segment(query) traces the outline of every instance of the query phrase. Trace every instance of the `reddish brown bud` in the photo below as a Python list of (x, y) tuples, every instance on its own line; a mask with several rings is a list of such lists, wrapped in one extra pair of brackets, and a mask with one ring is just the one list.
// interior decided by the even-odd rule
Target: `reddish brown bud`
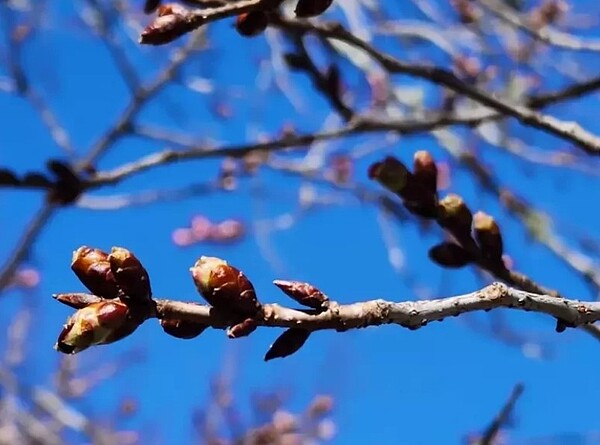
[(260, 308), (253, 285), (241, 271), (219, 258), (202, 256), (190, 270), (195, 284), (199, 292), (208, 303), (217, 309), (249, 316), (256, 315)]
[(459, 245), (449, 242), (444, 242), (432, 247), (429, 251), (429, 258), (440, 266), (448, 268), (458, 268), (463, 267), (472, 261), (471, 255)]
[(333, 0), (299, 0), (294, 11), (297, 18), (305, 18), (317, 16), (323, 13), (331, 6)]
[(297, 281), (275, 280), (272, 282), (287, 295), (302, 305), (316, 309), (327, 309), (329, 301), (328, 297), (315, 287), (308, 283)]
[(267, 361), (277, 358), (282, 358), (290, 355), (298, 351), (304, 344), (310, 335), (310, 332), (304, 329), (294, 328), (290, 328), (280, 335), (271, 346), (265, 355), (264, 360)]
[(101, 250), (92, 248), (86, 246), (82, 246), (73, 253), (71, 268), (81, 282), (95, 295), (109, 299), (116, 298), (119, 294), (119, 290), (113, 275), (107, 253)]
[(227, 336), (232, 339), (239, 338), (250, 335), (251, 333), (255, 331), (258, 326), (258, 324), (256, 320), (252, 318), (248, 318), (243, 321), (227, 329)]
[(52, 295), (56, 300), (68, 306), (76, 309), (80, 309), (89, 306), (89, 305), (103, 301), (101, 297), (94, 295), (83, 293), (66, 293), (64, 294), (58, 294)]
[(437, 193), (437, 178), (438, 174), (437, 167), (431, 155), (428, 151), (422, 150), (417, 152), (414, 154), (413, 169), (413, 175), (429, 193)]
[(455, 194), (450, 194), (439, 202), (438, 211), (438, 222), (440, 226), (447, 230), (453, 235), (462, 243), (471, 238), (472, 213), (471, 212), (461, 197)]
[(377, 181), (390, 191), (399, 194), (406, 185), (409, 177), (411, 174), (403, 163), (394, 157), (388, 156), (382, 161), (374, 163), (369, 167), (368, 174), (369, 178)]
[(133, 332), (139, 324), (130, 319), (127, 306), (117, 301), (101, 301), (80, 309), (69, 318), (58, 338), (55, 349), (62, 353), (73, 354), (80, 352), (92, 346), (111, 343), (121, 339)]
[(164, 5), (159, 8), (159, 13), (155, 20), (142, 31), (139, 41), (142, 44), (160, 45), (168, 43), (178, 38), (184, 34), (194, 29), (198, 26), (189, 16), (187, 9), (179, 5)]
[(134, 254), (125, 248), (113, 247), (109, 256), (109, 260), (111, 269), (118, 286), (122, 292), (120, 296), (124, 301), (129, 301), (144, 302), (149, 300), (152, 295), (149, 276), (146, 270)]
[(238, 15), (235, 22), (236, 31), (241, 35), (247, 37), (251, 37), (256, 36), (264, 32), (268, 25), (268, 18), (266, 12), (259, 10), (256, 10)]
[(492, 216), (488, 215), (480, 211), (474, 215), (473, 222), (473, 233), (476, 241), (481, 251), (483, 257), (491, 261), (503, 264), (502, 256), (503, 254), (503, 242), (501, 233), (498, 225)]
[(207, 325), (187, 320), (161, 319), (160, 324), (164, 332), (174, 337), (182, 339), (192, 339), (200, 335), (208, 327)]

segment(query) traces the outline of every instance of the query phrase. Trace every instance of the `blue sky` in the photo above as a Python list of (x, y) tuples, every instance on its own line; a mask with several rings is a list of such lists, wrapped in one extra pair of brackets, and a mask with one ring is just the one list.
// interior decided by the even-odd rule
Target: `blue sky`
[[(598, 430), (597, 342), (577, 330), (555, 335), (553, 321), (534, 314), (501, 312), (512, 327), (547, 346), (548, 359), (531, 359), (520, 349), (475, 331), (473, 325), (490, 323), (486, 313), (445, 321), (415, 332), (392, 326), (342, 333), (318, 332), (296, 355), (264, 364), (262, 357), (278, 333), (272, 329), (260, 329), (244, 340), (231, 341), (220, 331), (208, 331), (190, 342), (166, 337), (153, 319), (124, 341), (81, 353), (80, 364), (92, 368), (135, 350), (143, 350), (146, 359), (96, 388), (86, 399), (75, 403), (84, 413), (109, 418), (123, 395), (136, 396), (141, 410), (126, 426), (146, 430), (146, 443), (187, 443), (192, 436), (191, 413), (207, 399), (210, 381), (234, 362), (234, 393), (248, 420), (251, 394), (280, 389), (291, 391), (290, 410), (302, 409), (316, 393), (331, 393), (335, 398), (336, 444), (425, 444), (458, 443), (466, 433), (481, 430), (488, 424), (517, 382), (525, 383), (525, 392), (518, 405), (516, 428), (510, 435), (517, 439)], [(28, 384), (52, 385), (49, 375), (60, 358), (51, 347), (70, 310), (52, 301), (51, 293), (84, 290), (69, 269), (71, 252), (82, 244), (108, 249), (115, 244), (131, 249), (147, 266), (156, 296), (198, 301), (188, 269), (200, 255), (222, 256), (249, 275), (262, 301), (288, 303), (271, 283), (274, 278), (308, 280), (342, 303), (375, 298), (402, 300), (415, 298), (414, 288), (390, 266), (377, 209), (336, 193), (343, 203), (308, 212), (290, 229), (269, 234), (267, 242), (251, 233), (243, 242), (230, 246), (202, 245), (181, 249), (171, 243), (171, 232), (199, 213), (214, 219), (239, 218), (249, 223), (296, 212), (298, 190), (302, 180), (265, 169), (256, 179), (241, 182), (238, 191), (191, 197), (186, 200), (108, 211), (69, 208), (61, 210), (43, 232), (28, 262), (43, 271), (41, 286), (31, 293), (6, 292), (0, 302), (0, 320), (3, 325), (23, 305), (33, 308), (34, 320), (28, 343), (31, 359), (19, 373)], [(229, 144), (254, 141), (258, 130), (270, 135), (290, 121), (301, 131), (317, 131), (330, 113), (327, 104), (310, 93), (310, 84), (301, 73), (290, 76), (306, 107), (299, 113), (278, 90), (260, 91), (258, 70), (269, 50), (264, 37), (245, 41), (232, 31), (230, 19), (211, 27), (212, 49), (185, 70), (187, 76), (216, 77), (221, 96), (229, 95), (234, 118), (219, 121), (211, 112), (215, 102), (174, 85), (141, 112), (140, 121), (185, 133), (200, 140), (210, 138)], [(127, 92), (102, 45), (74, 20), (71, 9), (55, 10), (46, 27), (25, 49), (23, 62), (68, 132), (81, 157), (128, 102)], [(598, 178), (525, 163), (481, 142), (481, 155), (507, 186), (513, 187), (553, 216), (558, 231), (576, 227), (599, 239)], [(469, 176), (453, 165), (450, 191), (460, 193), (469, 204), (499, 217), (507, 250), (521, 271), (573, 298), (588, 299), (594, 295), (570, 270), (526, 236), (521, 225), (509, 218), (491, 197), (481, 193)], [(20, 173), (41, 168), (49, 157), (63, 158), (29, 104), (4, 92), (0, 96), (0, 165)], [(434, 296), (447, 296), (476, 289), (484, 283), (471, 271), (445, 271), (428, 262), (427, 250), (442, 238), (438, 229), (423, 234), (413, 221), (388, 225), (405, 253), (406, 271)], [(219, 160), (183, 163), (149, 171), (113, 187), (94, 192), (96, 196), (182, 186), (214, 178)], [(377, 188), (367, 180), (366, 165), (390, 153), (408, 162), (416, 149), (428, 148), (440, 161), (451, 161), (431, 136), (403, 138), (387, 147), (381, 135), (334, 141), (325, 148), (342, 153), (364, 143), (378, 149), (356, 165), (356, 181)], [(0, 190), (0, 258), (7, 258), (25, 224), (43, 200), (34, 192)], [(109, 169), (166, 147), (159, 143), (124, 137), (99, 161), (99, 170)], [(151, 79), (167, 58), (167, 48), (140, 48), (128, 41), (127, 49), (144, 79)], [(587, 99), (550, 109), (559, 116), (577, 120), (598, 135), (595, 100)], [(565, 147), (562, 142), (512, 123), (515, 134), (541, 149)], [(444, 57), (426, 49), (408, 51), (407, 57), (445, 63)], [(600, 58), (589, 55), (584, 74), (598, 72)], [(401, 78), (402, 86), (429, 89), (421, 82)], [(349, 74), (349, 88), (364, 89), (364, 82)], [(322, 197), (334, 193), (326, 187), (315, 186)], [(367, 97), (358, 92), (356, 103), (366, 103)], [(419, 18), (416, 12), (406, 7), (406, 16)], [(561, 83), (551, 72), (549, 86)]]

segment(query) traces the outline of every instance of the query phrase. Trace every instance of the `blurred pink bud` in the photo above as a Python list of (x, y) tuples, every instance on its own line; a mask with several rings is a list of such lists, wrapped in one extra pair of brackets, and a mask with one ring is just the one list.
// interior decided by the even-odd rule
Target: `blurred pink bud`
[(211, 229), (213, 225), (209, 219), (202, 215), (197, 215), (192, 218), (191, 225), (191, 234), (194, 241), (203, 241), (209, 237)]
[(186, 228), (179, 228), (174, 230), (172, 234), (172, 240), (174, 244), (180, 247), (186, 247), (194, 243), (195, 240), (191, 230)]
[(12, 281), (12, 285), (19, 288), (26, 288), (30, 289), (35, 287), (39, 284), (41, 279), (40, 274), (36, 269), (30, 268), (24, 268), (17, 271), (14, 276)]
[(210, 236), (213, 240), (222, 242), (233, 241), (240, 239), (245, 234), (245, 228), (242, 222), (238, 221), (239, 220), (228, 219), (214, 226)]
[(331, 170), (334, 181), (338, 184), (346, 184), (351, 181), (354, 171), (354, 166), (353, 159), (347, 155), (341, 154), (332, 157), (331, 162)]

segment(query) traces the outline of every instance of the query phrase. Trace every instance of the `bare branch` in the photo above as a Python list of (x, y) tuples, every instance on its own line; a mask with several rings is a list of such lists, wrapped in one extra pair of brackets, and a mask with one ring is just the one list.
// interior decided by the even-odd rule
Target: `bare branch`
[(330, 23), (318, 24), (277, 18), (273, 20), (274, 25), (284, 28), (313, 33), (326, 38), (336, 39), (356, 47), (362, 49), (391, 73), (408, 75), (428, 80), (434, 83), (466, 96), (484, 105), (504, 114), (515, 118), (524, 125), (540, 129), (575, 144), (589, 154), (596, 156), (600, 155), (600, 138), (581, 127), (578, 123), (563, 121), (552, 116), (543, 114), (524, 106), (511, 103), (489, 94), (461, 80), (450, 71), (435, 66), (411, 64), (399, 60), (374, 48), (370, 44), (355, 36), (338, 23)]
[[(464, 295), (432, 300), (407, 301), (398, 303), (382, 300), (374, 300), (345, 305), (330, 302), (329, 308), (325, 311), (303, 310), (292, 309), (275, 304), (264, 304), (262, 311), (256, 318), (257, 326), (288, 328), (294, 327), (312, 331), (331, 329), (342, 331), (386, 324), (396, 324), (414, 330), (425, 326), (430, 322), (475, 311), (487, 311), (500, 308), (506, 308), (545, 314), (560, 320), (572, 327), (582, 326), (600, 320), (600, 302), (587, 302), (559, 298), (549, 295), (542, 295), (515, 289), (500, 283), (495, 283), (480, 290)], [(221, 314), (217, 313), (209, 306), (188, 302), (160, 299), (156, 300), (156, 312), (153, 316), (160, 319), (174, 319), (187, 320), (211, 326), (218, 329), (225, 329), (228, 324)]]

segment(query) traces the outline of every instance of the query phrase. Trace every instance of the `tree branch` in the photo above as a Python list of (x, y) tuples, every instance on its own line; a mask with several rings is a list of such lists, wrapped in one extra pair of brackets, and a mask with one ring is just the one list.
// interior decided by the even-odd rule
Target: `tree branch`
[[(541, 295), (515, 289), (500, 283), (495, 283), (480, 290), (468, 294), (433, 300), (408, 301), (399, 303), (382, 300), (374, 300), (344, 305), (332, 302), (327, 310), (323, 312), (293, 309), (276, 304), (263, 304), (263, 309), (256, 319), (258, 326), (303, 329), (312, 331), (332, 329), (342, 331), (386, 324), (396, 324), (412, 330), (418, 329), (433, 321), (441, 321), (446, 318), (476, 311), (487, 311), (500, 308), (507, 308), (544, 314), (554, 317), (572, 328), (600, 321), (600, 302), (586, 302), (559, 298), (549, 295)], [(153, 316), (160, 319), (175, 319), (192, 321), (219, 329), (225, 329), (228, 325), (228, 320), (208, 306), (190, 302), (160, 299), (156, 300), (156, 311)]]
[(289, 20), (279, 17), (272, 20), (274, 25), (282, 28), (311, 33), (327, 38), (335, 39), (363, 50), (391, 73), (402, 74), (424, 79), (466, 96), (482, 104), (508, 116), (515, 118), (524, 125), (540, 129), (575, 144), (589, 154), (596, 156), (600, 156), (600, 137), (589, 132), (575, 122), (563, 121), (552, 116), (543, 114), (524, 106), (511, 103), (489, 94), (463, 81), (456, 76), (452, 72), (436, 66), (410, 64), (399, 60), (392, 56), (379, 51), (363, 40), (355, 36), (338, 23), (327, 23), (321, 24)]

